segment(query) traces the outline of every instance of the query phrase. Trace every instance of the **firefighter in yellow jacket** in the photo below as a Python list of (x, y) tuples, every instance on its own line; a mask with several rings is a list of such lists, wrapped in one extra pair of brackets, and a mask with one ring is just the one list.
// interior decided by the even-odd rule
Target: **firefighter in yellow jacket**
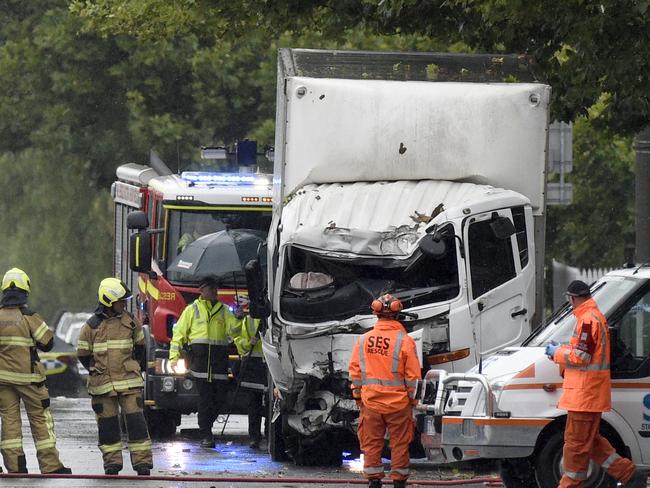
[(264, 416), (263, 396), (267, 386), (267, 371), (262, 352), (262, 345), (259, 333), (260, 321), (248, 316), (239, 329), (230, 331), (239, 354), (242, 358), (241, 365), (236, 372), (240, 386), (248, 395), (248, 422), (249, 444), (251, 448), (258, 449), (261, 439), (261, 423)]
[(169, 358), (173, 366), (178, 361), (182, 349), (187, 345), (190, 350), (190, 359), (189, 372), (195, 380), (199, 394), (198, 405), (198, 421), (202, 448), (211, 448), (215, 446), (212, 431), (213, 424), (225, 405), (225, 387), (228, 380), (228, 331), (240, 329), (243, 316), (238, 313), (237, 317), (222, 303), (218, 299), (218, 280), (213, 277), (207, 277), (200, 282), (200, 297), (185, 308), (173, 329)]
[(71, 470), (62, 465), (56, 446), (56, 441), (48, 391), (44, 384), (45, 378), (43, 367), (40, 363), (36, 350), (50, 351), (53, 345), (53, 334), (42, 319), (26, 307), (27, 299), (31, 289), (30, 280), (25, 272), (17, 268), (12, 268), (4, 276), (1, 287), (3, 292), (0, 307), (0, 414), (2, 425), (0, 448), (5, 466), (10, 473), (27, 473), (26, 461), (22, 443), (22, 430), (20, 408), (21, 399), (25, 407), (35, 444), (37, 457), (41, 473), (71, 474)]
[(126, 311), (126, 300), (131, 297), (131, 292), (119, 279), (110, 277), (101, 281), (98, 291), (99, 306), (80, 332), (77, 349), (79, 359), (89, 372), (88, 391), (92, 398), (92, 407), (98, 423), (99, 449), (102, 453), (105, 475), (117, 475), (122, 468), (122, 447), (119, 417), (121, 409), (126, 425), (132, 468), (140, 475), (149, 475), (153, 466), (152, 461), (151, 442), (143, 412), (143, 383), (140, 364), (144, 359), (144, 335), (142, 327), (136, 319)]

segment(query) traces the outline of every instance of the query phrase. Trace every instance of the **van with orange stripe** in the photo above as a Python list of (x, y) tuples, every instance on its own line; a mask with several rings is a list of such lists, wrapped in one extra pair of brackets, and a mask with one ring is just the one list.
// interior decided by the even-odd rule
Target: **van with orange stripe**
[[(575, 326), (575, 319), (568, 304), (563, 307), (543, 326), (534, 331), (521, 347), (509, 347), (486, 357), (467, 374), (450, 374), (441, 370), (429, 370), (425, 381), (426, 387), (418, 408), (427, 415), (422, 440), (430, 459), (440, 462), (449, 462), (485, 458), (499, 459), (502, 478), (507, 487), (556, 488), (562, 475), (563, 428), (567, 412), (556, 408), (564, 385), (558, 365), (547, 358), (543, 349), (551, 340), (567, 344)], [(592, 296), (609, 322), (611, 346), (612, 410), (603, 414), (601, 432), (620, 454), (632, 459), (641, 470), (650, 470), (650, 267), (644, 265), (611, 272), (591, 286)], [(617, 483), (592, 461), (585, 486), (589, 488), (615, 487)]]

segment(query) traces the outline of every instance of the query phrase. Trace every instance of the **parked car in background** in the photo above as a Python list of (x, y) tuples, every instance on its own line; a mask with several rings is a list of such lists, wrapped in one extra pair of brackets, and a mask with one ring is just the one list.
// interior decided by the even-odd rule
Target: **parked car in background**
[(76, 350), (79, 332), (92, 313), (84, 312), (75, 313), (71, 312), (63, 312), (57, 319), (54, 329), (54, 348), (48, 352), (39, 351), (39, 357), (46, 370), (46, 383), (51, 396), (69, 396), (74, 397), (86, 394), (85, 386), (88, 372), (78, 360)]

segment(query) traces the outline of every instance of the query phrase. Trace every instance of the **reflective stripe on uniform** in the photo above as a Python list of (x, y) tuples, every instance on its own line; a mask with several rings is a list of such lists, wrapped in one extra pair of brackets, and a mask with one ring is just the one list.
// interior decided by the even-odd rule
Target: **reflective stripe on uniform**
[(590, 364), (585, 366), (577, 365), (572, 363), (568, 362), (564, 365), (568, 369), (576, 369), (584, 371), (596, 371), (609, 370), (610, 368), (609, 363), (601, 364)]
[(402, 344), (404, 337), (405, 333), (399, 332), (396, 339), (396, 344), (393, 353), (392, 374), (393, 372), (394, 377), (398, 378), (399, 357), (401, 350)]
[(54, 438), (49, 438), (44, 440), (36, 441), (35, 444), (36, 451), (41, 450), (55, 447), (56, 443), (56, 439)]
[(77, 343), (77, 348), (80, 349), (90, 351), (92, 352), (92, 344), (86, 341), (79, 340)]
[(36, 341), (39, 341), (49, 330), (47, 324), (43, 322), (37, 329), (33, 336)]
[(601, 465), (603, 469), (608, 470), (611, 465), (619, 459), (622, 457), (615, 452), (613, 452)]
[(135, 442), (130, 442), (129, 440), (128, 447), (129, 451), (133, 452), (140, 451), (148, 451), (152, 449), (152, 444), (151, 440), (145, 440), (147, 441)]
[(97, 342), (93, 344), (93, 352), (105, 352), (109, 350), (124, 349), (133, 349), (133, 339), (125, 339), (123, 340), (109, 340), (105, 342)]
[(191, 305), (193, 306), (195, 318), (199, 319), (200, 317), (200, 311), (197, 303), (196, 301)]
[(368, 474), (375, 474), (384, 473), (384, 469), (383, 466), (380, 466), (376, 467), (364, 467), (364, 472)]
[[(204, 379), (208, 379), (208, 373), (206, 372), (196, 372), (192, 370), (190, 370), (191, 374), (196, 378)], [(227, 374), (211, 374), (211, 379), (223, 380), (227, 380), (229, 379)]]
[(118, 443), (103, 445), (99, 445), (99, 448), (102, 453), (109, 453), (119, 451), (121, 451), (123, 447), (121, 442), (116, 442)]
[(587, 472), (579, 472), (565, 471), (565, 475), (570, 478), (574, 480), (586, 480), (587, 478)]
[(391, 472), (401, 474), (399, 475), (408, 476), (410, 473), (410, 469), (408, 468), (393, 468), (395, 469), (391, 469)]
[(195, 339), (193, 340), (188, 344), (193, 345), (199, 344), (214, 345), (218, 345), (227, 346), (229, 341), (225, 340), (219, 340), (213, 339), (201, 338), (199, 339)]
[(132, 388), (139, 388), (143, 387), (143, 381), (141, 377), (134, 378), (123, 380), (117, 380), (109, 382), (105, 384), (94, 386), (89, 386), (88, 390), (91, 395), (102, 395), (110, 392), (114, 390), (117, 391), (121, 391), (126, 390)]
[(31, 347), (35, 346), (35, 342), (32, 338), (28, 338), (16, 336), (2, 336), (0, 339), (0, 345), (11, 346), (18, 346)]
[(584, 351), (578, 350), (576, 352), (576, 356), (586, 362), (590, 362), (592, 358), (591, 354), (588, 353)]
[(39, 383), (45, 381), (45, 376), (37, 373), (19, 373), (10, 371), (0, 370), (0, 380), (4, 380), (13, 383), (20, 384), (24, 384)]
[(257, 383), (247, 382), (242, 381), (240, 384), (241, 387), (250, 389), (254, 389), (264, 391), (267, 389), (265, 385)]
[(179, 345), (177, 344), (172, 343), (170, 346), (170, 352), (179, 352), (180, 350)]
[(0, 449), (22, 449), (23, 444), (22, 442), (22, 438), (13, 438), (15, 439), (10, 439), (2, 440), (0, 443)]

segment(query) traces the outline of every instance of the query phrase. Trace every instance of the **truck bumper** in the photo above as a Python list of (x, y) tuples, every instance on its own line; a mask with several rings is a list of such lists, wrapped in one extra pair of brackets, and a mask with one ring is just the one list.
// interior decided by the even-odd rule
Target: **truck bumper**
[(527, 457), (532, 454), (540, 433), (547, 424), (551, 423), (553, 419), (527, 418), (464, 417), (444, 416), (442, 420), (442, 428), (441, 445), (445, 458), (452, 461), (462, 461), (480, 458), (494, 458), (498, 459)]
[(188, 414), (197, 411), (199, 393), (195, 383), (192, 379), (167, 375), (148, 375), (147, 380), (147, 404), (151, 407), (158, 409), (171, 410), (184, 414)]

